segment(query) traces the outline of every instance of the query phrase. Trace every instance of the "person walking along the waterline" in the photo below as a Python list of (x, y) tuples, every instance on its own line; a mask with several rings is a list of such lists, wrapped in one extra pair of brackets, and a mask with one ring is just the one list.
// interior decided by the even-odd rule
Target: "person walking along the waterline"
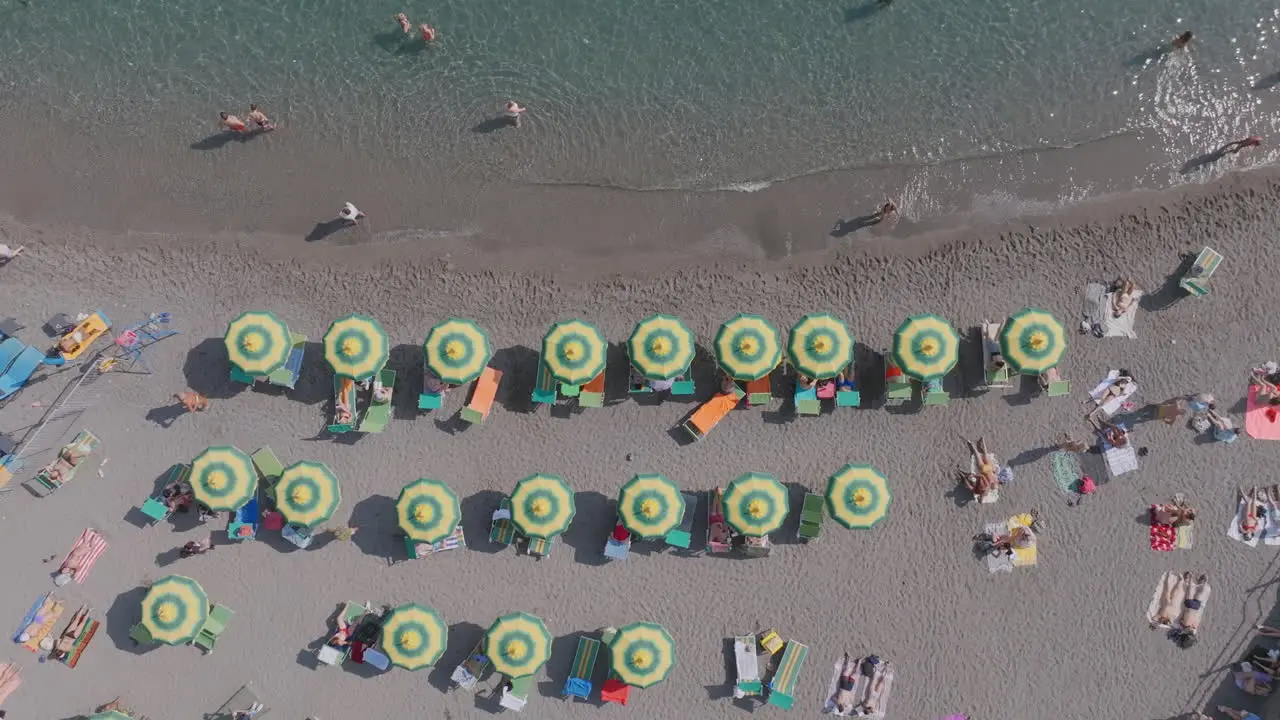
[(364, 218), (366, 215), (350, 202), (346, 202), (339, 214), (339, 218), (353, 225), (358, 224), (359, 219)]
[(249, 120), (255, 123), (257, 130), (263, 132), (270, 131), (275, 129), (275, 125), (259, 108), (258, 104), (251, 104), (248, 116)]

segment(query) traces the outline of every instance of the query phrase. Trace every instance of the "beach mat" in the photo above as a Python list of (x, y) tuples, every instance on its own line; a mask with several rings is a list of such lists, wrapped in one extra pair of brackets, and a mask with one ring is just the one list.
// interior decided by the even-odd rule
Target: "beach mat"
[(1177, 546), (1177, 532), (1173, 525), (1157, 523), (1155, 517), (1157, 506), (1153, 504), (1149, 506), (1149, 545), (1152, 550), (1159, 551), (1172, 551)]
[[(857, 716), (881, 720), (886, 717), (894, 676), (894, 667), (887, 662), (882, 662), (882, 668), (876, 673), (884, 675), (885, 680), (878, 709), (880, 711), (872, 714), (862, 714)], [(855, 689), (855, 697), (860, 705), (864, 703), (875, 678), (869, 678), (859, 672)]]
[(1030, 548), (1014, 548), (1014, 555), (1011, 563), (1016, 567), (1030, 567), (1038, 564), (1038, 538), (1030, 528), (1032, 521), (1029, 512), (1017, 515), (1011, 516), (1007, 522), (1007, 527), (1010, 534), (1016, 527), (1025, 527), (1032, 535), (1034, 540)]
[(22, 646), (28, 650), (37, 653), (41, 652), (40, 644), (43, 639), (49, 636), (65, 608), (64, 604), (60, 600), (55, 600), (52, 609), (44, 615), (42, 620), (38, 617), (32, 622), (41, 622), (36, 630)]
[(95, 636), (100, 626), (99, 621), (90, 619), (87, 623), (76, 640), (76, 644), (73, 651), (60, 660), (70, 668), (75, 668), (79, 661), (81, 656)]
[(19, 674), (20, 670), (19, 666), (15, 663), (0, 665), (0, 705), (4, 705), (9, 696), (21, 685), (22, 680)]
[(1242, 500), (1237, 503), (1237, 509), (1231, 520), (1226, 533), (1228, 537), (1243, 543), (1251, 547), (1257, 547), (1263, 531), (1266, 527), (1267, 521), (1260, 518), (1259, 523), (1261, 527), (1259, 532), (1255, 533), (1252, 539), (1247, 541), (1243, 539), (1239, 528), (1240, 522), (1244, 514), (1245, 502)]
[[(1149, 624), (1156, 627), (1173, 630), (1181, 630), (1182, 628), (1176, 617), (1172, 618), (1170, 623), (1156, 623), (1156, 614), (1159, 610), (1161, 592), (1166, 578), (1176, 573), (1166, 572), (1160, 577), (1146, 613), (1146, 618)], [(1182, 608), (1185, 598), (1185, 585), (1180, 585), (1175, 592), (1173, 599), (1176, 608)], [(1207, 610), (1207, 606), (1211, 596), (1212, 588), (1210, 584), (1206, 582), (1205, 591), (1201, 599), (1203, 608)]]
[(1273, 422), (1268, 416), (1268, 410), (1274, 408), (1268, 402), (1258, 403), (1259, 388), (1255, 385), (1250, 387), (1248, 392), (1245, 417), (1245, 429), (1248, 435), (1256, 439), (1271, 440), (1280, 440), (1280, 406), (1275, 406), (1277, 420)]
[(74, 574), (73, 579), (78, 583), (84, 583), (97, 559), (101, 556), (107, 547), (107, 542), (101, 534), (90, 528), (86, 528), (78, 538), (60, 565), (65, 565), (68, 559), (81, 548), (88, 548), (88, 553), (81, 562), (80, 568)]
[(1176, 541), (1175, 546), (1179, 549), (1192, 549), (1194, 540), (1194, 524), (1190, 524), (1182, 527), (1175, 528), (1176, 534)]
[(1132, 296), (1133, 301), (1125, 314), (1119, 318), (1112, 317), (1110, 307), (1113, 293), (1107, 292), (1107, 285), (1100, 283), (1087, 283), (1084, 289), (1082, 301), (1082, 317), (1090, 326), (1092, 332), (1103, 337), (1119, 337), (1136, 338), (1134, 327), (1140, 299), (1142, 295), (1141, 291), (1134, 292)]
[(1059, 490), (1065, 493), (1075, 493), (1079, 486), (1079, 481), (1083, 476), (1083, 472), (1078, 454), (1063, 450), (1059, 450), (1052, 453), (1050, 457), (1051, 472), (1055, 483)]

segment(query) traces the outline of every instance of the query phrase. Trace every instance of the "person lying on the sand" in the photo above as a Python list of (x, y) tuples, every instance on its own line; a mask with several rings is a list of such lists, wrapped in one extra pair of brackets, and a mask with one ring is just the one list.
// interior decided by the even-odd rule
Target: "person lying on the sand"
[(88, 621), (89, 608), (83, 605), (73, 616), (67, 627), (55, 642), (51, 656), (55, 659), (62, 659), (71, 653), (75, 643)]
[(1257, 629), (1259, 635), (1266, 637), (1280, 637), (1280, 628), (1276, 628), (1269, 626), (1260, 624), (1255, 626), (1256, 631)]
[(973, 465), (977, 468), (977, 473), (960, 470), (965, 485), (973, 493), (975, 497), (981, 499), (994, 490), (998, 488), (1000, 482), (995, 458), (987, 450), (984, 439), (980, 438), (976, 443), (965, 440), (966, 445), (970, 452)]
[(889, 670), (888, 663), (884, 663), (879, 669), (870, 686), (867, 697), (855, 710), (855, 715), (861, 716), (875, 715), (881, 713), (880, 708)]
[(35, 614), (31, 623), (27, 626), (17, 635), (20, 642), (27, 642), (33, 635), (41, 630), (45, 619), (51, 613), (59, 606), (58, 601), (50, 595), (45, 597), (41, 606)]
[(1280, 365), (1273, 361), (1269, 361), (1262, 366), (1251, 369), (1249, 379), (1251, 385), (1258, 387), (1257, 399), (1262, 400), (1268, 400), (1269, 404), (1276, 405), (1280, 403)]
[(60, 567), (59, 574), (74, 578), (76, 574), (83, 566), (94, 555), (95, 550), (91, 542), (88, 542), (77, 545), (69, 554)]
[(1212, 428), (1215, 439), (1221, 441), (1228, 442), (1235, 439), (1237, 432), (1232, 421), (1228, 416), (1221, 414), (1211, 407), (1205, 414)]
[(1154, 520), (1157, 524), (1182, 527), (1192, 524), (1195, 518), (1195, 510), (1183, 502), (1175, 501), (1176, 502), (1157, 505), (1154, 511)]
[(1249, 694), (1257, 696), (1268, 696), (1272, 691), (1271, 680), (1272, 676), (1249, 661), (1240, 663), (1233, 671), (1233, 680), (1237, 687)]
[(1168, 572), (1165, 576), (1157, 608), (1152, 620), (1152, 627), (1159, 626), (1168, 626), (1172, 624), (1172, 620), (1180, 610), (1176, 602), (1176, 598), (1184, 583), (1184, 577), (1190, 573), (1177, 574)]
[(1239, 523), (1239, 530), (1243, 541), (1250, 542), (1259, 529), (1260, 525), (1259, 517), (1265, 510), (1258, 498), (1258, 491), (1256, 486), (1247, 493), (1238, 488), (1238, 498), (1244, 504)]
[(1123, 448), (1127, 447), (1129, 442), (1127, 432), (1122, 428), (1113, 424), (1108, 423), (1103, 424), (1099, 434), (1104, 441), (1113, 448)]
[(1198, 640), (1198, 629), (1203, 613), (1203, 602), (1209, 590), (1207, 575), (1202, 575), (1194, 581), (1190, 581), (1190, 573), (1184, 573), (1184, 580), (1187, 590), (1178, 622), (1182, 627), (1176, 639), (1179, 646), (1185, 649), (1195, 645)]
[(1259, 716), (1251, 712), (1243, 710), (1238, 710), (1222, 705), (1218, 705), (1217, 711), (1226, 715), (1233, 720), (1262, 720)]
[(1268, 650), (1260, 646), (1254, 646), (1241, 664), (1249, 663), (1256, 669), (1268, 675), (1268, 680), (1280, 673), (1280, 661), (1272, 655), (1280, 651)]
[(1113, 318), (1120, 318), (1131, 308), (1139, 289), (1133, 279), (1127, 277), (1116, 282), (1112, 294), (1110, 304), (1111, 313)]
[(850, 658), (849, 654), (845, 653), (838, 680), (836, 693), (833, 699), (837, 711), (842, 714), (846, 714), (852, 710), (856, 702), (854, 691), (856, 683), (857, 663)]

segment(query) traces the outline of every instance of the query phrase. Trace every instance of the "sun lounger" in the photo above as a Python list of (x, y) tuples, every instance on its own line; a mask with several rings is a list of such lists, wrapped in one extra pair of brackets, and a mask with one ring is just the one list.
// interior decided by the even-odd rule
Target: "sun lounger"
[(926, 405), (948, 405), (950, 397), (944, 386), (942, 377), (927, 382), (922, 386), (923, 402)]
[(733, 694), (735, 698), (742, 698), (762, 694), (763, 686), (760, 678), (756, 635), (734, 637), (734, 648), (737, 676)]
[(1070, 391), (1070, 385), (1069, 381), (1062, 379), (1060, 373), (1056, 367), (1050, 369), (1039, 376), (1039, 383), (1049, 397), (1059, 397), (1068, 395)]
[(818, 397), (816, 385), (807, 389), (803, 388), (797, 383), (794, 395), (794, 401), (795, 411), (797, 415), (806, 415), (815, 416), (821, 414), (821, 403)]
[(694, 515), (697, 504), (697, 495), (683, 492), (681, 494), (685, 504), (684, 513), (680, 525), (665, 536), (664, 540), (669, 545), (687, 550), (691, 544), (691, 534), (694, 522)]
[(799, 538), (804, 542), (818, 538), (821, 534), (821, 528), (825, 513), (825, 498), (821, 495), (806, 492), (802, 507), (801, 520), (798, 531)]
[(875, 703), (876, 712), (860, 716), (880, 720), (887, 715), (888, 702), (894, 677), (894, 668), (889, 662), (881, 662), (874, 676), (869, 678), (859, 673), (855, 685), (855, 697), (860, 704), (868, 702), (871, 690), (879, 678), (883, 677), (884, 682)]
[(807, 646), (793, 640), (787, 643), (778, 667), (768, 684), (769, 692), (767, 699), (767, 703), (785, 710), (791, 709), (794, 703), (794, 698), (793, 694), (804, 662), (809, 651)]
[(629, 694), (631, 687), (615, 677), (611, 676), (603, 683), (601, 691), (601, 697), (602, 701), (627, 706), (629, 699)]
[(106, 333), (110, 326), (110, 321), (102, 311), (97, 311), (84, 319), (71, 330), (63, 336), (58, 345), (60, 357), (65, 361), (73, 361), (90, 348), (96, 340)]
[[(628, 556), (632, 541), (630, 533), (626, 533), (626, 538), (623, 540), (616, 539), (615, 534), (611, 534), (607, 540), (603, 550), (603, 554), (606, 559), (617, 560), (626, 560)], [(615, 528), (615, 533), (617, 532), (617, 528)]]
[(486, 419), (492, 407), (503, 373), (491, 367), (486, 367), (480, 376), (473, 385), (472, 394), (467, 406), (462, 409), (460, 415), (462, 420), (471, 424), (480, 424)]
[(771, 375), (765, 375), (764, 377), (746, 382), (747, 401), (749, 406), (764, 406), (769, 404), (772, 400)]
[(467, 690), (473, 691), (479, 681), (483, 676), (489, 665), (489, 661), (484, 652), (484, 641), (480, 640), (468, 655), (467, 659), (456, 667), (451, 675), (451, 681), (457, 686)]
[(154, 497), (148, 497), (139, 509), (142, 514), (150, 520), (149, 524), (154, 525), (165, 520), (170, 516), (171, 512), (170, 508), (161, 500)]
[(45, 359), (44, 353), (33, 347), (26, 347), (14, 360), (0, 378), (0, 400), (6, 399), (21, 390), (31, 376)]
[(712, 553), (728, 553), (731, 549), (732, 533), (724, 519), (722, 506), (723, 488), (718, 488), (709, 492), (708, 511), (708, 539), (705, 552)]
[(192, 644), (209, 654), (213, 653), (217, 640), (225, 630), (226, 626), (235, 612), (223, 605), (211, 605), (209, 612), (204, 625)]
[(579, 639), (571, 669), (562, 691), (562, 696), (567, 697), (589, 699), (592, 688), (592, 676), (601, 643), (596, 639), (583, 636)]
[(558, 385), (546, 364), (540, 359), (537, 371), (537, 381), (532, 393), (532, 402), (536, 404), (554, 404), (557, 399), (557, 391)]
[(598, 408), (603, 406), (605, 383), (605, 371), (602, 370), (596, 377), (581, 387), (578, 397), (578, 402), (581, 407), (587, 407)]
[(846, 379), (843, 383), (838, 382), (836, 386), (836, 396), (835, 394), (836, 407), (859, 407), (861, 402), (860, 392), (858, 388), (856, 377), (856, 372), (854, 366), (850, 365), (846, 372)]
[(392, 405), (394, 387), (396, 378), (396, 372), (389, 368), (384, 368), (379, 373), (377, 381), (373, 385), (375, 394), (379, 385), (387, 391), (383, 400), (374, 396), (359, 425), (358, 431), (368, 433), (379, 433), (384, 430), (390, 418)]
[[(328, 432), (335, 434), (341, 434), (353, 431), (358, 420), (357, 393), (357, 384), (347, 379), (341, 378), (335, 375), (334, 380), (334, 396), (335, 400), (334, 415), (334, 423), (328, 426)], [(339, 405), (344, 402), (350, 414), (350, 420), (346, 422), (338, 422)], [(347, 390), (344, 394), (343, 388), (348, 382)]]
[(10, 337), (0, 342), (0, 373), (7, 371), (10, 366), (24, 350), (26, 347), (21, 341), (14, 337)]
[(252, 454), (251, 458), (262, 479), (271, 485), (282, 475), (285, 468), (272, 449), (268, 446), (263, 446)]
[[(317, 658), (323, 665), (337, 665), (345, 661), (349, 653), (349, 646), (337, 647), (326, 643), (317, 651)], [(347, 601), (340, 612), (342, 622), (353, 627), (357, 626), (361, 620), (369, 611), (368, 605)]]
[(494, 511), (491, 522), (490, 541), (496, 543), (509, 546), (515, 539), (516, 531), (511, 519), (511, 505), (509, 497), (503, 497), (499, 509)]
[(979, 328), (985, 381), (984, 389), (997, 388), (1008, 388), (1012, 387), (1010, 370), (1007, 364), (1003, 364), (998, 368), (993, 368), (992, 358), (1000, 352), (999, 337), (1003, 324), (984, 320)]
[(75, 639), (71, 649), (64, 655), (59, 655), (56, 659), (71, 668), (76, 667), (83, 653), (101, 626), (100, 622), (94, 619), (88, 619)]
[(294, 389), (300, 376), (301, 367), (303, 362), (307, 337), (297, 333), (290, 333), (292, 344), (290, 354), (285, 364), (268, 375), (266, 379), (270, 384), (290, 389)]
[(434, 543), (417, 542), (406, 536), (405, 540), (409, 559), (418, 559), (441, 552), (465, 547), (465, 540), (462, 526), (459, 524), (450, 535)]
[(443, 399), (445, 392), (441, 392), (430, 389), (432, 387), (439, 387), (438, 382), (432, 382), (435, 377), (424, 356), (422, 369), (423, 375), (423, 386), (418, 398), (418, 409), (423, 411), (439, 409), (442, 405)]
[[(1128, 440), (1124, 447), (1116, 448), (1106, 441), (1104, 436), (1099, 435), (1105, 461), (1109, 474), (1114, 477), (1130, 472), (1138, 470), (1139, 466), (1137, 453), (1129, 433), (1125, 429), (1125, 436)], [(1123, 426), (1119, 426), (1123, 430)]]
[(669, 392), (671, 396), (690, 396), (694, 395), (696, 391), (695, 382), (691, 379), (682, 376), (674, 381)]
[(32, 481), (40, 486), (50, 494), (71, 481), (101, 443), (100, 439), (89, 430), (82, 430), (73, 440), (62, 448), (55, 459), (39, 471)]
[(1209, 291), (1209, 279), (1220, 264), (1223, 258), (1219, 253), (1206, 246), (1202, 249), (1185, 275), (1180, 279), (1179, 286), (1191, 296), (1196, 297), (1207, 295)]
[(549, 539), (524, 537), (521, 543), (523, 546), (523, 552), (538, 559), (548, 557), (551, 553), (554, 542), (553, 538)]
[(738, 406), (744, 396), (744, 392), (735, 386), (732, 393), (720, 393), (712, 397), (696, 410), (681, 427), (696, 441), (700, 440), (726, 416)]
[(518, 712), (522, 711), (526, 704), (534, 683), (532, 674), (517, 678), (508, 678), (507, 682), (503, 684), (499, 704), (503, 708)]
[(909, 379), (893, 362), (887, 353), (885, 354), (886, 362), (885, 378), (886, 392), (886, 402), (890, 404), (897, 404), (911, 400), (913, 395), (912, 387)]
[(260, 519), (258, 498), (254, 497), (234, 513), (227, 527), (227, 535), (230, 540), (255, 540)]

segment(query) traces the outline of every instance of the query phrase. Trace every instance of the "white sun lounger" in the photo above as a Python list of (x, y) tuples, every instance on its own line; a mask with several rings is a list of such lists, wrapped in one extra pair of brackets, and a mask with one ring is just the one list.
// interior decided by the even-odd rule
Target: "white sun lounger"
[(763, 689), (759, 671), (758, 655), (756, 650), (757, 642), (755, 635), (734, 637), (734, 648), (737, 677), (733, 693), (734, 697), (739, 699), (752, 695), (760, 695)]

